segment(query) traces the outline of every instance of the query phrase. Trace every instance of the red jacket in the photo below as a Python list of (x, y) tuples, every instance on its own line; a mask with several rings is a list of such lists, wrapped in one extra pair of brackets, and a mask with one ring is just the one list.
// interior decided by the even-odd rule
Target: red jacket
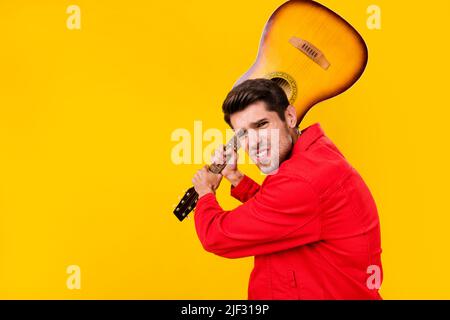
[[(231, 195), (244, 203), (231, 211), (224, 211), (218, 203), (214, 194), (208, 193), (200, 198), (195, 209), (195, 225), (198, 236), (205, 250), (227, 258), (255, 256), (254, 268), (250, 276), (248, 291), (248, 299), (382, 299), (377, 290), (382, 281), (380, 231), (379, 220), (376, 205), (368, 188), (360, 176), (330, 140), (317, 123), (303, 130), (292, 150), (289, 158), (281, 164), (277, 173), (266, 177), (261, 186), (246, 176), (237, 186), (231, 188)], [(373, 281), (377, 268), (379, 280), (375, 286)]]

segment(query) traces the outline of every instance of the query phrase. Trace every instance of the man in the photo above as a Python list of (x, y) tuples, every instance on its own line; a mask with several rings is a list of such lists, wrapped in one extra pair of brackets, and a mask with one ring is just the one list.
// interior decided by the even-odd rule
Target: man
[[(256, 139), (250, 139), (248, 134), (240, 143), (261, 171), (268, 174), (261, 186), (239, 171), (236, 164), (237, 156), (235, 152), (227, 157), (231, 159), (221, 174), (212, 174), (204, 167), (195, 174), (193, 182), (199, 198), (195, 211), (195, 223), (198, 236), (205, 250), (227, 258), (255, 256), (254, 268), (250, 276), (248, 291), (248, 299), (381, 299), (378, 290), (382, 280), (380, 232), (379, 220), (376, 205), (368, 188), (360, 176), (325, 134), (319, 124), (312, 125), (300, 132), (296, 125), (297, 119), (296, 110), (289, 102), (285, 93), (274, 81), (265, 79), (248, 80), (233, 88), (224, 101), (223, 108), (225, 121), (235, 130), (242, 129), (256, 133)], [(232, 211), (224, 211), (216, 200), (215, 193), (223, 176), (231, 182), (231, 195), (243, 203)], [(278, 140), (267, 142), (267, 132), (277, 132)], [(225, 156), (219, 147), (213, 161), (223, 161)]]

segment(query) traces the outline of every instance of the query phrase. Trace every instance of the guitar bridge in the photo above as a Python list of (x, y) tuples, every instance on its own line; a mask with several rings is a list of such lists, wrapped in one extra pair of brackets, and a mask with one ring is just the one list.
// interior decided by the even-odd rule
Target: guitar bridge
[(296, 37), (290, 37), (289, 41), (293, 46), (305, 54), (305, 55), (316, 63), (325, 70), (329, 69), (330, 64), (329, 62), (321, 51), (309, 42), (300, 38)]

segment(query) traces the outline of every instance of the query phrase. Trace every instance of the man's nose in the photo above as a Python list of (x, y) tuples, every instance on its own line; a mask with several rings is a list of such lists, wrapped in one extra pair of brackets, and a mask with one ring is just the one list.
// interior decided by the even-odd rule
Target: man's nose
[(259, 143), (259, 135), (257, 131), (253, 130), (249, 130), (247, 135), (245, 137), (245, 149), (247, 152), (251, 149), (256, 149)]
[(247, 135), (243, 137), (242, 140), (241, 145), (243, 149), (247, 152), (248, 152), (249, 143), (248, 142), (248, 135)]

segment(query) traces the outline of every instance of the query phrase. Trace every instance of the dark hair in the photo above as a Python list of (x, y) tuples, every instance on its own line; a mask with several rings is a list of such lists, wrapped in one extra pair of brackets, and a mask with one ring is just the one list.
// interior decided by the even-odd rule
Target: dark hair
[(286, 120), (284, 113), (289, 103), (289, 101), (285, 92), (275, 81), (269, 79), (259, 78), (257, 79), (250, 79), (243, 82), (233, 88), (228, 94), (223, 103), (222, 110), (224, 114), (224, 119), (231, 127), (230, 118), (231, 114), (235, 113), (244, 109), (251, 104), (261, 101), (265, 102), (267, 110), (276, 112), (282, 121)]

